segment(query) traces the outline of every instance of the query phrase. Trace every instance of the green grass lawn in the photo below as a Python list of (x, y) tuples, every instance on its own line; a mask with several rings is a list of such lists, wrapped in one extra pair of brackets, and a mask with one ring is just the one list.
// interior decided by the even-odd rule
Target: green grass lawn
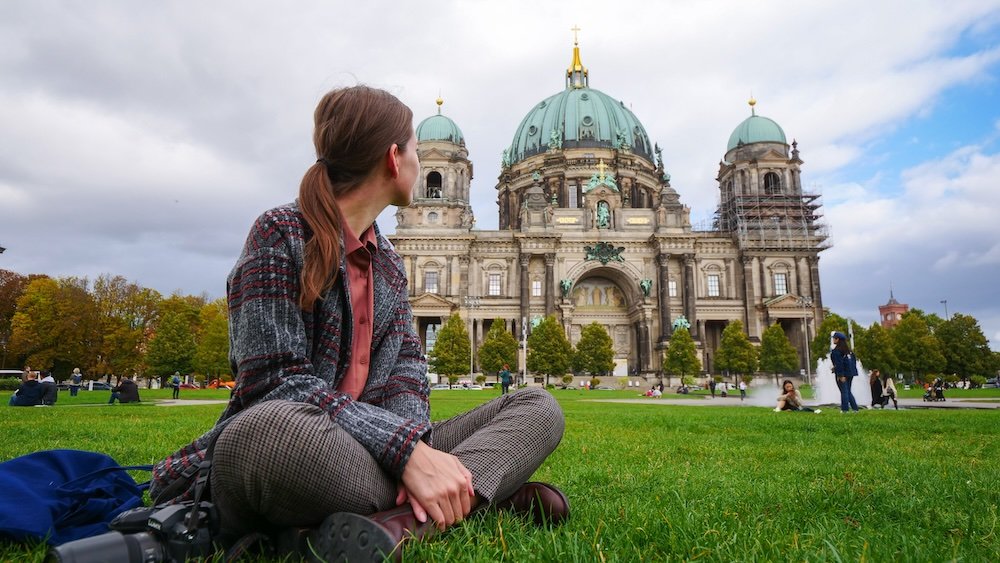
[[(507, 514), (483, 514), (429, 541), (409, 546), (405, 559), (415, 561), (804, 561), (1000, 561), (1000, 438), (1000, 411), (919, 409), (838, 414), (778, 413), (755, 407), (710, 408), (658, 404), (654, 401), (627, 404), (596, 402), (592, 399), (636, 397), (636, 391), (553, 391), (565, 410), (567, 425), (563, 442), (534, 478), (556, 483), (568, 494), (573, 510), (571, 521), (553, 530), (538, 529)], [(39, 449), (70, 448), (104, 451), (123, 464), (152, 463), (212, 425), (224, 406), (217, 404), (165, 408), (148, 404), (156, 398), (169, 398), (170, 390), (143, 391), (144, 404), (106, 406), (108, 392), (82, 393), (72, 400), (63, 392), (55, 408), (0, 408), (0, 461)], [(435, 419), (448, 417), (495, 396), (493, 391), (434, 391), (431, 402)], [(0, 559), (41, 561), (44, 548), (0, 543)], [(227, 390), (182, 392), (182, 398), (225, 399)]]

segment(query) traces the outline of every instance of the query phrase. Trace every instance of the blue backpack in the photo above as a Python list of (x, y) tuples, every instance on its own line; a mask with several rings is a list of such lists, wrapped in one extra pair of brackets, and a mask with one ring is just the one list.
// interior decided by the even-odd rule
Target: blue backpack
[(126, 470), (151, 470), (152, 465), (122, 467), (109, 455), (85, 451), (61, 449), (41, 451), (15, 458), (0, 464), (0, 537), (16, 541), (43, 540), (52, 546), (108, 532), (108, 523), (120, 512), (142, 506), (142, 492), (148, 488), (148, 482), (138, 485)]

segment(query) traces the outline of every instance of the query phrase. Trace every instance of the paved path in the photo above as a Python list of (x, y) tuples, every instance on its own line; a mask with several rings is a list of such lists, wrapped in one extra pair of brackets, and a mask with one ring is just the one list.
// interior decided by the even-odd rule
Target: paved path
[[(671, 399), (668, 395), (661, 398), (609, 399), (594, 398), (585, 400), (596, 402), (629, 403), (652, 404), (687, 406), (723, 406), (734, 407), (741, 406), (740, 397), (714, 398)], [(921, 408), (932, 409), (1000, 409), (1000, 401), (949, 400), (942, 402), (927, 402), (920, 399), (898, 399), (900, 409), (917, 409)], [(773, 403), (761, 404), (749, 399), (741, 405), (746, 407), (773, 408)], [(807, 402), (808, 406), (814, 407), (819, 406), (824, 410), (839, 411), (839, 405), (830, 404), (822, 405), (815, 405)], [(891, 405), (888, 410), (892, 410)]]
[(201, 400), (169, 399), (171, 400), (162, 399), (154, 402), (155, 406), (188, 406), (214, 404), (225, 404), (230, 401), (222, 399)]

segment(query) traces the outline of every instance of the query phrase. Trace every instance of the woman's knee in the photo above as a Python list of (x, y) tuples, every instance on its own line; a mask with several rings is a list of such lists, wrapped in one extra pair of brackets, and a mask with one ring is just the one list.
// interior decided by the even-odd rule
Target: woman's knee
[(559, 404), (551, 393), (543, 389), (530, 387), (518, 391), (514, 396), (518, 401), (523, 403), (531, 409), (534, 421), (537, 427), (550, 430), (548, 434), (552, 440), (553, 449), (561, 440), (565, 426), (564, 414)]

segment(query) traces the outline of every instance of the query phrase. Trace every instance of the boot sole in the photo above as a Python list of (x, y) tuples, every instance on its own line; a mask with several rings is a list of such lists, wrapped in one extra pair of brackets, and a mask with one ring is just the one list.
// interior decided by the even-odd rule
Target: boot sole
[(307, 560), (314, 562), (330, 563), (380, 562), (392, 559), (396, 545), (394, 540), (383, 527), (362, 515), (351, 513), (336, 513), (327, 517), (321, 525), (309, 535), (307, 549)]

